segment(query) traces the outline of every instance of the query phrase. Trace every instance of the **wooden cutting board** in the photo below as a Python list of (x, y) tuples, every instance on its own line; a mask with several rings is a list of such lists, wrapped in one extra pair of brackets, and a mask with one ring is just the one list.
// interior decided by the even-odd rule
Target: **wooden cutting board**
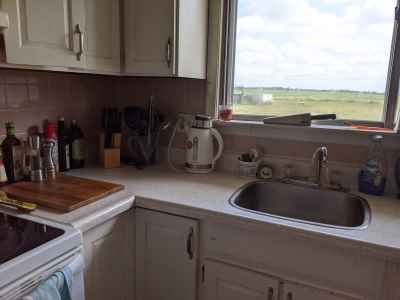
[(9, 197), (22, 201), (34, 203), (40, 206), (54, 209), (63, 212), (68, 212), (89, 204), (99, 199), (124, 189), (125, 188), (121, 185), (71, 176), (63, 175), (59, 175), (55, 181), (39, 183), (33, 182), (20, 182), (3, 187), (2, 190), (7, 193)]

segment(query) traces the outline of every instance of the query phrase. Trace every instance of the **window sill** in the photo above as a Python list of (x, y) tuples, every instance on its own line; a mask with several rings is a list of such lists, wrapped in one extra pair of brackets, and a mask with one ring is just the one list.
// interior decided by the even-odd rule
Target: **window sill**
[(237, 120), (227, 121), (215, 120), (213, 125), (224, 135), (232, 135), (251, 136), (259, 138), (263, 138), (300, 141), (304, 142), (325, 143), (345, 144), (352, 145), (370, 145), (371, 135), (380, 134), (384, 136), (384, 145), (388, 148), (400, 149), (400, 135), (394, 132), (362, 130), (346, 126), (322, 125), (320, 124), (309, 127), (305, 126), (295, 126), (285, 125), (265, 124), (261, 122), (253, 121), (245, 121)]

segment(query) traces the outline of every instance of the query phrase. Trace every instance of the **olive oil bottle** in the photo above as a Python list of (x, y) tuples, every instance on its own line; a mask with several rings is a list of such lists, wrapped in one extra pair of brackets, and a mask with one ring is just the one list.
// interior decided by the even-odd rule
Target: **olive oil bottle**
[(16, 131), (14, 123), (10, 122), (6, 122), (6, 137), (2, 143), (1, 148), (3, 155), (3, 161), (9, 183), (13, 183), (17, 181), (23, 180), (24, 176), (24, 150), (21, 144), (21, 142), (16, 136)]

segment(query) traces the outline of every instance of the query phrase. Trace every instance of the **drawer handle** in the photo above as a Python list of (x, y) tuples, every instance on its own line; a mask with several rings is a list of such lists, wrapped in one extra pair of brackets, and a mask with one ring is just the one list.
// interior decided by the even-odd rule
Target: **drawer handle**
[(78, 36), (78, 51), (76, 53), (76, 57), (77, 61), (80, 61), (83, 54), (83, 44), (84, 42), (83, 37), (83, 33), (80, 28), (79, 24), (78, 23), (75, 27), (74, 34)]
[(292, 292), (289, 292), (287, 295), (287, 300), (293, 300), (293, 296)]
[(172, 67), (171, 66), (172, 60), (171, 43), (171, 38), (168, 38), (167, 44), (166, 47), (166, 60), (168, 68)]
[(187, 253), (189, 257), (190, 260), (192, 260), (194, 255), (193, 250), (193, 244), (194, 230), (191, 226), (189, 233), (187, 237), (186, 247), (187, 249)]
[(274, 298), (274, 290), (271, 286), (271, 288), (269, 288), (268, 295), (268, 300), (273, 300)]

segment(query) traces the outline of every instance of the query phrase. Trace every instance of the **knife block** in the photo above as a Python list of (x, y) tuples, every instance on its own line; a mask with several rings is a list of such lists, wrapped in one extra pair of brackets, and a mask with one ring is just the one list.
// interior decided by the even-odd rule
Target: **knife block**
[(121, 166), (121, 161), (120, 156), (121, 158), (121, 148), (120, 150), (121, 144), (121, 134), (119, 133), (114, 133), (112, 136), (111, 148), (106, 148), (104, 147), (105, 143), (105, 134), (104, 132), (100, 134), (99, 141), (99, 150), (100, 162), (104, 168), (109, 169), (113, 168), (117, 168)]

